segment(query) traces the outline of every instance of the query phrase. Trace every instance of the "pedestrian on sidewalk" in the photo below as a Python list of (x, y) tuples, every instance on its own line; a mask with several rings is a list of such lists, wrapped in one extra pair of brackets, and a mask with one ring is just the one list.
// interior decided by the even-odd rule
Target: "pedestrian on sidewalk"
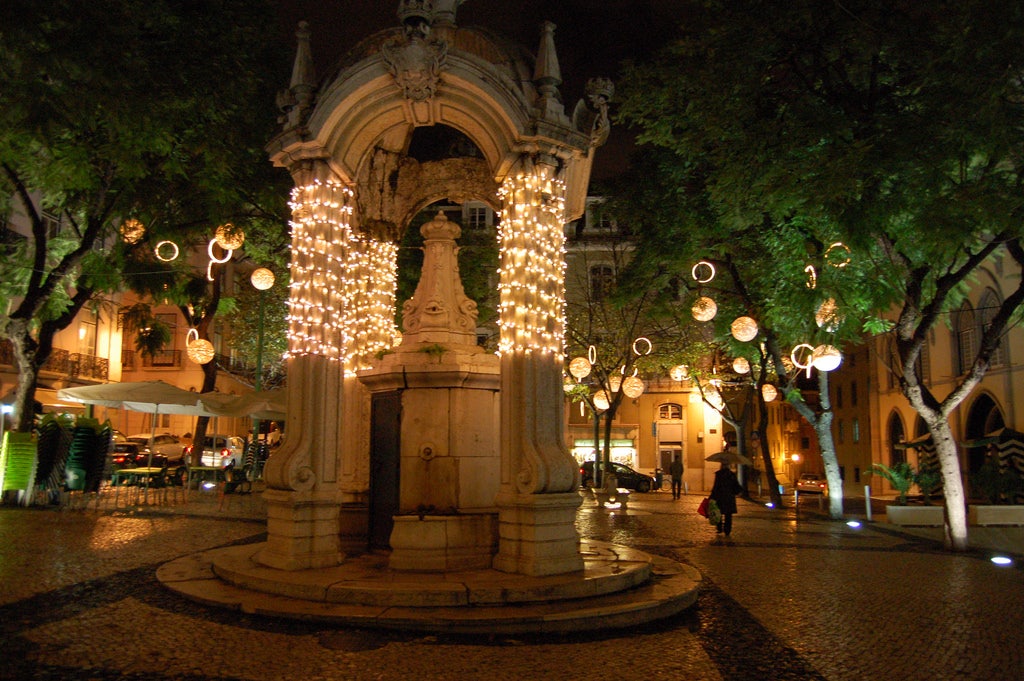
[(722, 462), (720, 469), (716, 472), (713, 486), (709, 496), (716, 503), (721, 514), (721, 518), (716, 527), (718, 533), (724, 532), (726, 536), (730, 535), (732, 527), (732, 515), (737, 512), (736, 495), (743, 491), (735, 474), (727, 462)]
[(671, 487), (673, 499), (677, 500), (681, 498), (683, 467), (680, 454), (676, 454), (669, 467), (669, 471), (671, 479)]

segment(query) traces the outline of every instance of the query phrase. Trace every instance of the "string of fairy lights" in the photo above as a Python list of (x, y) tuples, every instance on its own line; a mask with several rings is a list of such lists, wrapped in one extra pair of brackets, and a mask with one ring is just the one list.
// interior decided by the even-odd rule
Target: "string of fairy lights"
[(353, 191), (337, 182), (317, 180), (309, 184), (293, 189), (291, 207), (293, 211), (291, 285), (289, 300), (289, 357), (316, 355), (343, 362), (346, 372), (368, 367), (369, 361), (378, 351), (390, 347), (396, 334), (393, 316), (397, 286), (397, 245), (354, 234), (351, 225)]
[(500, 257), (499, 280), (499, 353), (539, 353), (551, 355), (560, 361), (564, 352), (564, 315), (565, 239), (563, 230), (565, 201), (565, 187), (563, 182), (554, 176), (554, 169), (540, 164), (530, 171), (510, 176), (499, 189), (499, 197), (502, 201), (498, 231)]

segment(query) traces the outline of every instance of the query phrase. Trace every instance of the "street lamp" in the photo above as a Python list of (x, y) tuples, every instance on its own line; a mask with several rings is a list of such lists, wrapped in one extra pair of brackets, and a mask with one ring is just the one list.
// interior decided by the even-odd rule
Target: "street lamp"
[[(254, 391), (259, 392), (262, 388), (262, 360), (264, 336), (264, 321), (265, 291), (270, 289), (275, 284), (275, 275), (270, 269), (262, 267), (255, 270), (250, 277), (251, 284), (258, 292), (258, 322), (256, 363), (254, 385)], [(258, 450), (260, 423), (259, 417), (253, 417), (253, 461), (254, 469), (258, 459)]]

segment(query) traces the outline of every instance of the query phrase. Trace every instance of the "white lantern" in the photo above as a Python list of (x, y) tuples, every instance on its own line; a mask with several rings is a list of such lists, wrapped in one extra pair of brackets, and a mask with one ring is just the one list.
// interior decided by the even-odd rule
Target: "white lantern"
[(736, 357), (733, 362), (733, 370), (738, 374), (745, 374), (749, 373), (751, 368), (748, 360), (744, 357)]
[(611, 401), (608, 392), (602, 389), (594, 393), (592, 400), (595, 408), (600, 411), (604, 411), (608, 409)]
[(622, 383), (622, 379), (621, 376), (611, 375), (608, 379), (609, 388), (612, 393), (618, 392)]
[(235, 250), (241, 248), (244, 243), (245, 238), (244, 231), (230, 223), (226, 223), (217, 227), (214, 239), (219, 246), (226, 250)]
[(136, 219), (132, 218), (123, 222), (120, 227), (120, 232), (122, 240), (126, 243), (130, 244), (134, 244), (141, 240), (145, 233), (145, 227), (141, 222)]
[(677, 381), (682, 381), (689, 377), (688, 368), (684, 365), (677, 365), (670, 370), (670, 376), (672, 380)]
[(741, 316), (733, 321), (731, 327), (731, 332), (735, 339), (742, 342), (747, 342), (756, 338), (758, 331), (758, 326), (756, 321), (752, 318), (748, 316)]
[(637, 399), (642, 395), (645, 389), (644, 382), (639, 377), (631, 376), (623, 379), (621, 388), (623, 393), (630, 399)]
[(203, 339), (197, 339), (188, 344), (187, 349), (187, 354), (190, 360), (198, 364), (206, 364), (213, 360), (215, 353), (213, 345), (210, 341)]
[(777, 390), (774, 385), (765, 383), (762, 387), (762, 395), (765, 402), (770, 402), (775, 400), (777, 396)]
[(569, 363), (569, 371), (572, 376), (578, 379), (582, 379), (586, 377), (591, 373), (592, 365), (588, 359), (584, 357), (576, 357)]
[(840, 366), (842, 359), (841, 352), (835, 347), (831, 345), (820, 345), (814, 348), (812, 356), (812, 362), (814, 367), (821, 371), (829, 372), (835, 370)]
[(251, 283), (256, 290), (264, 291), (270, 289), (274, 284), (276, 279), (274, 274), (269, 268), (261, 267), (252, 272), (250, 279)]
[(713, 299), (705, 296), (700, 296), (694, 303), (691, 309), (693, 317), (698, 321), (709, 321), (713, 319), (717, 313), (717, 306)]

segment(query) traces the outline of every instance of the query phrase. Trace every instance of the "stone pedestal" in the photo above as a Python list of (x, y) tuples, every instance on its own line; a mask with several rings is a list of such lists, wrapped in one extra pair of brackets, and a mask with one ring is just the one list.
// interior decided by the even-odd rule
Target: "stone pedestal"
[(272, 489), (267, 489), (262, 496), (267, 505), (268, 529), (268, 541), (257, 557), (258, 562), (265, 566), (285, 570), (298, 570), (336, 566), (344, 559), (339, 542), (339, 507), (334, 494), (311, 491), (294, 492)]
[(490, 568), (492, 559), (497, 547), (497, 515), (492, 513), (459, 515), (401, 515), (394, 518), (395, 523), (391, 535), (392, 552), (388, 566), (397, 570), (420, 571), (445, 571), (483, 569)]
[(575, 514), (582, 501), (577, 492), (554, 494), (498, 495), (500, 548), (493, 562), (493, 568), (506, 572), (537, 576), (552, 575), (583, 570), (583, 560), (579, 550), (579, 539), (575, 529)]

